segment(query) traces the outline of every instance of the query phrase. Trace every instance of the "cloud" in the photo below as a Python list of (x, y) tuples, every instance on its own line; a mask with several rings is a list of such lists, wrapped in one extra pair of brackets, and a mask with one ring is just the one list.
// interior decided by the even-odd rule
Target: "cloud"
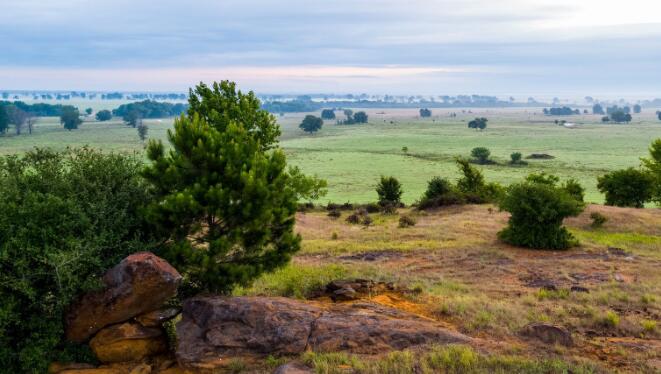
[[(178, 0), (98, 0), (94, 1), (74, 0), (22, 0), (4, 4), (0, 17), (0, 45), (4, 46), (0, 60), (0, 88), (18, 84), (25, 87), (54, 86), (57, 79), (65, 87), (96, 84), (98, 89), (118, 84), (133, 86), (133, 80), (112, 74), (121, 71), (129, 77), (131, 73), (163, 69), (184, 73), (162, 74), (159, 81), (146, 83), (145, 89), (181, 86), (180, 78), (205, 77), (208, 71), (226, 72), (237, 77), (240, 67), (254, 69), (259, 79), (306, 91), (323, 89), (322, 85), (355, 91), (387, 88), (388, 81), (398, 90), (405, 84), (420, 84), (408, 88), (409, 92), (437, 89), (443, 92), (473, 88), (496, 92), (504, 80), (518, 75), (520, 82), (503, 86), (531, 90), (533, 83), (551, 89), (557, 86), (559, 77), (576, 90), (615, 84), (651, 89), (651, 79), (660, 75), (643, 61), (658, 61), (661, 26), (657, 18), (661, 5), (652, 0), (629, 0), (626, 7), (615, 7), (598, 0), (571, 1), (567, 0), (336, 0), (293, 0), (276, 2), (263, 0), (200, 0), (185, 2)], [(415, 81), (402, 69), (442, 69), (460, 67), (461, 71), (426, 72), (422, 75), (442, 75), (443, 80)], [(337, 72), (355, 69), (370, 69), (332, 78), (343, 82), (328, 82), (319, 72), (329, 73), (320, 66)], [(70, 71), (71, 84), (38, 72)], [(24, 74), (21, 81), (7, 73), (20, 67), (33, 70), (34, 75)], [(87, 71), (107, 72), (113, 79), (88, 76)], [(286, 69), (316, 73), (304, 76), (283, 73)], [(258, 87), (276, 85), (260, 83), (255, 77), (246, 77)], [(433, 87), (449, 81), (452, 87)], [(373, 76), (378, 71), (395, 73)], [(270, 72), (268, 76), (257, 72)]]

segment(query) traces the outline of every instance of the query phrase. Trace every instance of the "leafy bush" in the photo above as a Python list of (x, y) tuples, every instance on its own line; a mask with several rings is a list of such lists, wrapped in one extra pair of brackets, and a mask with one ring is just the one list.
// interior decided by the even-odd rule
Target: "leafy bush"
[(45, 373), (48, 363), (54, 360), (80, 360), (77, 350), (63, 342), (63, 311), (78, 294), (99, 286), (102, 273), (130, 253), (142, 250), (149, 250), (154, 239), (146, 236), (140, 209), (151, 198), (140, 177), (141, 158), (115, 154), (104, 154), (88, 149), (69, 150), (62, 152), (37, 149), (22, 156), (8, 156), (0, 159), (0, 279), (0, 362), (5, 371), (19, 373)]
[(594, 228), (598, 228), (603, 226), (608, 220), (608, 218), (602, 214), (598, 212), (593, 212), (589, 215), (592, 221), (591, 226)]
[(490, 155), (490, 150), (484, 147), (476, 147), (471, 150), (471, 155), (477, 163), (482, 164), (487, 164), (493, 162), (489, 159)]
[(580, 202), (584, 202), (585, 190), (576, 179), (570, 178), (562, 185), (562, 189), (566, 191), (575, 199)]
[(504, 193), (504, 188), (500, 185), (496, 183), (486, 183), (482, 174), (478, 169), (471, 165), (469, 161), (464, 159), (458, 158), (456, 161), (459, 169), (463, 176), (457, 181), (457, 188), (469, 202), (478, 204), (490, 202), (496, 202), (501, 198)]
[(453, 187), (449, 181), (445, 178), (438, 177), (434, 177), (428, 182), (427, 189), (424, 194), (424, 199), (432, 199), (443, 196), (453, 191)]
[(409, 215), (404, 215), (399, 218), (399, 226), (400, 228), (404, 228), (408, 227), (415, 226), (416, 222), (415, 218)]
[(336, 117), (335, 113), (333, 109), (323, 109), (321, 113), (321, 118), (325, 120), (332, 120), (336, 118)]
[(102, 110), (98, 112), (97, 112), (95, 116), (96, 120), (99, 121), (107, 121), (111, 119), (112, 119), (112, 113), (108, 110)]
[(224, 81), (211, 87), (201, 84), (190, 92), (188, 116), (182, 116), (175, 120), (174, 130), (167, 133), (172, 149), (166, 154), (164, 144), (151, 140), (147, 149), (151, 165), (145, 169), (144, 175), (156, 193), (157, 199), (148, 206), (147, 218), (170, 239), (161, 254), (186, 277), (189, 292), (205, 291), (228, 292), (236, 285), (245, 285), (264, 272), (273, 270), (288, 263), (291, 257), (300, 247), (300, 236), (294, 232), (295, 214), (299, 195), (295, 178), (287, 172), (285, 154), (276, 147), (280, 130), (273, 116), (260, 108), (260, 102), (253, 93), (242, 94), (232, 82)]
[(487, 126), (488, 119), (487, 119), (483, 117), (481, 118), (476, 118), (468, 123), (468, 127), (473, 129), (480, 130), (484, 130)]
[(380, 205), (384, 205), (389, 203), (393, 203), (397, 204), (400, 202), (402, 193), (403, 193), (401, 184), (396, 178), (392, 177), (388, 177), (382, 176), (379, 183), (376, 188), (376, 191), (378, 195), (378, 200)]
[(578, 215), (584, 208), (582, 204), (570, 195), (567, 191), (549, 184), (526, 181), (509, 187), (505, 196), (500, 202), (500, 208), (511, 213), (507, 227), (498, 234), (502, 241), (514, 245), (540, 249), (566, 249), (576, 242), (573, 237), (562, 225), (564, 218)]
[(480, 171), (471, 165), (468, 160), (460, 158), (459, 157), (456, 161), (458, 167), (462, 175), (462, 176), (457, 182), (457, 187), (460, 192), (467, 193), (478, 193), (484, 188), (485, 184), (484, 178)]
[(633, 168), (614, 171), (599, 177), (597, 186), (600, 191), (605, 194), (606, 201), (606, 205), (642, 208), (647, 202), (652, 200), (654, 189), (654, 177), (649, 173)]
[(511, 159), (510, 162), (511, 165), (525, 165), (528, 163), (524, 161), (522, 159), (522, 153), (520, 152), (513, 152), (510, 156)]

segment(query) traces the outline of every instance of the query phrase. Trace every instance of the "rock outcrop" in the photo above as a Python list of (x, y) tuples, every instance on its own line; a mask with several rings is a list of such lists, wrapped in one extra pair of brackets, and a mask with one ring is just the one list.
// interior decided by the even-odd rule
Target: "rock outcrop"
[(175, 295), (177, 287), (181, 280), (181, 275), (169, 263), (149, 252), (141, 252), (129, 256), (107, 272), (103, 278), (104, 289), (86, 294), (71, 306), (66, 316), (66, 336), (68, 340), (80, 343), (85, 342), (101, 329), (106, 326), (126, 321), (139, 315), (159, 309), (169, 299)]
[(192, 368), (212, 368), (230, 357), (293, 354), (299, 354), (307, 350), (322, 352), (345, 351), (369, 354), (430, 343), (443, 344), (468, 342), (471, 338), (444, 328), (430, 320), (397, 310), (370, 303), (342, 304), (324, 304), (281, 298), (251, 297), (196, 297), (185, 301), (183, 308), (182, 319), (177, 325), (178, 346), (176, 355), (181, 366)]
[(128, 322), (121, 324), (115, 325), (102, 329), (90, 342), (90, 346), (98, 359), (104, 363), (129, 362), (141, 360), (149, 356), (155, 355), (167, 351), (167, 340), (161, 328), (145, 327), (137, 323)]
[(559, 344), (565, 346), (573, 346), (573, 340), (570, 332), (565, 327), (542, 323), (532, 323), (527, 325), (522, 329), (521, 334), (525, 336), (537, 339), (547, 344)]

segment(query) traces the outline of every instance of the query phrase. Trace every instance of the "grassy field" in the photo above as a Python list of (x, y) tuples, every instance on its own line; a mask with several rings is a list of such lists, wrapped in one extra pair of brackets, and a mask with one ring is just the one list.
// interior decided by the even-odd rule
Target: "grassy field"
[[(525, 109), (433, 110), (433, 118), (419, 119), (416, 110), (390, 109), (368, 111), (370, 122), (364, 125), (340, 126), (329, 120), (318, 134), (306, 135), (297, 127), (305, 113), (289, 114), (277, 118), (283, 129), (281, 144), (287, 153), (291, 163), (300, 166), (306, 173), (315, 174), (329, 181), (329, 193), (321, 202), (366, 202), (376, 200), (374, 186), (380, 175), (393, 175), (400, 179), (404, 188), (404, 201), (410, 203), (419, 198), (430, 178), (437, 175), (455, 179), (458, 175), (452, 159), (457, 156), (468, 156), (472, 148), (482, 146), (491, 149), (492, 157), (500, 164), (481, 167), (488, 180), (508, 184), (521, 179), (530, 172), (543, 171), (556, 174), (564, 179), (571, 177), (578, 179), (587, 189), (587, 201), (602, 202), (603, 198), (596, 189), (596, 178), (607, 171), (637, 165), (653, 139), (661, 137), (661, 123), (655, 116), (655, 109), (647, 109), (641, 114), (634, 116), (634, 122), (628, 125), (600, 124), (600, 116), (585, 115), (560, 118), (543, 116), (540, 109)], [(86, 122), (76, 131), (64, 131), (55, 118), (41, 118), (37, 124), (33, 135), (0, 137), (0, 154), (21, 153), (35, 146), (60, 148), (86, 145), (107, 150), (127, 152), (142, 152), (143, 146), (135, 129), (129, 128), (116, 121), (104, 123)], [(513, 167), (506, 164), (511, 153), (516, 151), (527, 155), (531, 153), (545, 153), (555, 156), (554, 160), (529, 160), (529, 166)], [(172, 119), (144, 121), (149, 125), (149, 138), (165, 139), (166, 130), (171, 127)], [(467, 129), (467, 122), (477, 116), (489, 118), (489, 128), (483, 132)], [(570, 129), (554, 124), (554, 119), (566, 119), (578, 124), (578, 128)], [(450, 117), (449, 113), (457, 113), (457, 117)]]

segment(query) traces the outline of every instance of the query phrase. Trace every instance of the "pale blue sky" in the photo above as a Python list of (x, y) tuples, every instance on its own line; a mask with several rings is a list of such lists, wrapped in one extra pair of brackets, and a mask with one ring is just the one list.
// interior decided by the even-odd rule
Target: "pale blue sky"
[(156, 1), (138, 0), (0, 0), (0, 89), (173, 90), (183, 90), (201, 80), (235, 79), (244, 88), (266, 93), (334, 93), (455, 94), (466, 93), (532, 95), (661, 96), (661, 2), (654, 0), (604, 1), (536, 0), (297, 0), (293, 1), (227, 0)]

